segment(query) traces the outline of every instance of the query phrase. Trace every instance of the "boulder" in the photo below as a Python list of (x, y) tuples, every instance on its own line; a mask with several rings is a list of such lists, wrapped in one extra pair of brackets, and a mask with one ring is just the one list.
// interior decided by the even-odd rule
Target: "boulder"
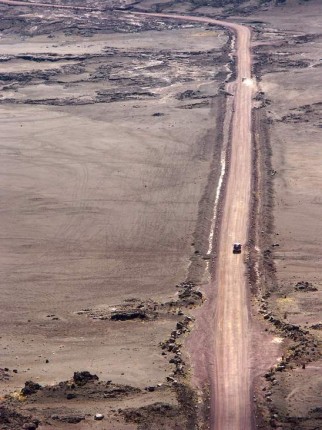
[(87, 371), (80, 371), (78, 372), (74, 372), (74, 374), (73, 379), (76, 385), (81, 386), (85, 385), (86, 384), (90, 381), (96, 381), (99, 379), (98, 376)]
[(27, 430), (36, 430), (38, 426), (36, 423), (30, 422), (31, 423), (27, 423), (23, 424), (22, 429)]
[(123, 311), (119, 311), (113, 312), (111, 316), (111, 320), (118, 321), (123, 321), (137, 319), (143, 320), (148, 318), (148, 317), (145, 311), (137, 309), (138, 310)]
[(35, 393), (41, 389), (43, 387), (37, 383), (32, 382), (34, 381), (27, 381), (25, 382), (25, 386), (26, 387), (22, 388), (21, 393), (22, 394), (26, 396), (31, 395)]
[(76, 415), (73, 414), (69, 415), (53, 415), (51, 416), (52, 420), (53, 420), (66, 423), (75, 424), (76, 424), (82, 421), (83, 420), (85, 420), (85, 416), (83, 415)]

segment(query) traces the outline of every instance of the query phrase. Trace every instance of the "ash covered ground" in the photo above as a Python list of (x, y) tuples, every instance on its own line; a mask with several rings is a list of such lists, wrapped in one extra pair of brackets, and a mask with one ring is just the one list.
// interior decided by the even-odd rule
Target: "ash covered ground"
[[(137, 4), (91, 2), (81, 3), (95, 11), (0, 5), (0, 115), (2, 195), (1, 220), (1, 390), (2, 400), (0, 423), (4, 429), (38, 428), (177, 429), (207, 428), (196, 406), (196, 394), (190, 386), (189, 357), (182, 345), (194, 326), (193, 308), (202, 305), (209, 230), (215, 189), (218, 177), (225, 93), (222, 89), (231, 65), (229, 35), (220, 28), (148, 17), (132, 16), (114, 9), (132, 9), (223, 16), (252, 26), (254, 71), (260, 85), (254, 106), (260, 169), (257, 229), (258, 260), (261, 271), (260, 284), (253, 288), (253, 318), (268, 335), (268, 347), (277, 351), (266, 371), (254, 377), (258, 424), (261, 428), (312, 429), (321, 427), (321, 263), (320, 169), (321, 113), (320, 81), (321, 7), (317, 1), (268, 2), (259, 8), (257, 2), (201, 4), (172, 2), (158, 3), (146, 0)], [(105, 414), (103, 421), (93, 419), (97, 413)]]

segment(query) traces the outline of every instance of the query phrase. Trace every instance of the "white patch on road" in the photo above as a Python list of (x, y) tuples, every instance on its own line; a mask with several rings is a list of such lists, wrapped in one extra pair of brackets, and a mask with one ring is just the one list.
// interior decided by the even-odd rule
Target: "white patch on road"
[(249, 87), (255, 87), (256, 85), (256, 81), (254, 79), (248, 78), (243, 78), (242, 83), (243, 81), (243, 84)]
[(275, 337), (272, 339), (272, 343), (277, 344), (281, 344), (283, 342), (283, 338), (279, 337)]

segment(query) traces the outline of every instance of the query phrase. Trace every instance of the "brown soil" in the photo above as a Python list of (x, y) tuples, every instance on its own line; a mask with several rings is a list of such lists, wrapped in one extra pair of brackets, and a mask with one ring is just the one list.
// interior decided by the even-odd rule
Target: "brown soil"
[[(192, 310), (205, 299), (207, 245), (215, 190), (217, 186), (225, 100), (230, 96), (224, 93), (230, 38), (221, 28), (107, 11), (104, 3), (87, 1), (82, 4), (101, 11), (0, 6), (0, 124), (2, 159), (1, 262), (2, 287), (0, 388), (2, 399), (0, 422), (3, 429), (39, 428), (82, 429), (179, 429), (208, 428), (198, 420), (208, 416), (207, 392), (203, 393), (201, 408), (196, 407), (197, 393), (189, 387), (190, 361), (182, 344), (193, 327)], [(288, 1), (276, 7), (272, 1), (258, 9), (248, 2), (236, 8), (172, 2), (157, 3), (147, 0), (134, 7), (141, 9), (222, 16), (251, 25), (253, 34), (253, 71), (259, 82), (259, 91), (254, 100), (254, 201), (249, 243), (249, 273), (252, 289), (254, 405), (258, 428), (313, 429), (321, 428), (321, 260), (321, 137), (320, 56), (322, 38), (320, 1)], [(86, 370), (99, 377), (82, 385), (75, 384), (73, 373)], [(40, 385), (33, 393), (23, 394), (26, 380)], [(97, 413), (105, 414), (102, 421), (93, 419)]]
[[(276, 336), (276, 341), (281, 345), (278, 359), (265, 376), (266, 384), (260, 377), (255, 380), (255, 391), (257, 403), (258, 424), (260, 428), (310, 429), (321, 428), (320, 398), (321, 384), (321, 334), (319, 326), (321, 311), (320, 231), (320, 216), (316, 203), (319, 199), (320, 190), (316, 185), (320, 180), (321, 175), (318, 167), (320, 163), (318, 145), (320, 132), (319, 113), (320, 99), (317, 89), (319, 78), (318, 63), (322, 29), (313, 17), (321, 15), (321, 6), (313, 1), (308, 8), (294, 4), (288, 7), (276, 9), (256, 16), (261, 23), (254, 24), (254, 70), (260, 81), (254, 120), (255, 141), (258, 145), (259, 170), (257, 176), (258, 196), (255, 214), (258, 212), (256, 234), (251, 237), (258, 248), (254, 250), (253, 257), (257, 264), (256, 270), (260, 275), (259, 281), (253, 285), (259, 311), (267, 322), (266, 330)], [(297, 23), (301, 14), (301, 28)], [(250, 273), (254, 275), (254, 264)]]
[[(2, 330), (1, 393), (9, 410), (7, 428), (19, 428), (35, 419), (39, 420), (41, 428), (69, 428), (68, 416), (84, 417), (73, 426), (80, 428), (143, 428), (147, 427), (191, 428), (195, 419), (192, 394), (186, 384), (185, 375), (187, 358), (181, 356), (180, 345), (186, 332), (192, 330), (189, 309), (202, 301), (202, 294), (193, 282), (185, 283), (186, 277), (199, 282), (204, 273), (205, 261), (201, 245), (209, 230), (207, 221), (195, 228), (197, 219), (202, 217), (201, 200), (213, 200), (208, 182), (216, 185), (215, 162), (220, 146), (220, 140), (213, 145), (213, 137), (221, 127), (219, 111), (224, 97), (219, 88), (227, 73), (226, 67), (229, 39), (224, 31), (214, 28), (210, 31), (201, 25), (171, 23), (153, 19), (122, 18), (96, 30), (95, 34), (85, 33), (96, 23), (84, 20), (81, 34), (74, 25), (79, 13), (49, 9), (48, 21), (43, 22), (39, 15), (48, 11), (1, 7), (5, 12), (1, 50), (1, 129), (3, 158), (4, 204), (1, 216), (1, 248), (3, 291), (1, 319)], [(99, 390), (111, 381), (112, 386), (126, 387), (125, 394), (108, 397), (77, 390), (70, 393), (66, 388), (74, 371), (89, 371), (100, 378)], [(26, 399), (19, 394), (26, 381), (38, 383), (44, 388)], [(93, 420), (96, 412), (106, 416), (101, 422)], [(139, 416), (133, 420), (133, 408), (138, 410)]]

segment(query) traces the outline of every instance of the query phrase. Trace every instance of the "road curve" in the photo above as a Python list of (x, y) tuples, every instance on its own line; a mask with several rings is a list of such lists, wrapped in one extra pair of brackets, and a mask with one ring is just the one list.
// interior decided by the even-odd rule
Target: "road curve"
[[(207, 307), (210, 314), (211, 327), (206, 327), (207, 324), (201, 325), (206, 333), (203, 338), (208, 340), (201, 347), (213, 351), (212, 363), (207, 363), (211, 389), (211, 429), (216, 430), (249, 430), (252, 426), (249, 365), (250, 359), (249, 349), (250, 345), (248, 311), (247, 283), (243, 255), (233, 255), (232, 244), (236, 241), (246, 244), (250, 209), (251, 173), (251, 104), (253, 89), (251, 78), (250, 32), (247, 27), (234, 23), (230, 23), (209, 18), (177, 15), (137, 12), (129, 12), (132, 14), (220, 25), (233, 31), (236, 36), (237, 78), (234, 83), (229, 84), (229, 91), (234, 94), (234, 108), (231, 139), (230, 166), (226, 182), (225, 195), (219, 239), (218, 256), (213, 284), (216, 292)], [(13, 0), (0, 0), (1, 3), (13, 6), (25, 6), (87, 10), (94, 11), (98, 9), (79, 6), (64, 6), (41, 3), (31, 3)]]

